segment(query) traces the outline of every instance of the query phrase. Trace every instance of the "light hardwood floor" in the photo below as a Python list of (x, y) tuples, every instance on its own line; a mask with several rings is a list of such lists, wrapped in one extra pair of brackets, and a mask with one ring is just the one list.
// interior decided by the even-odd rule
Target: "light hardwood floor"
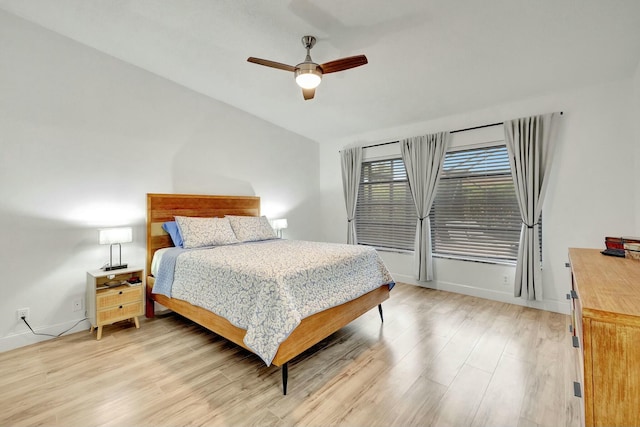
[(101, 342), (86, 331), (0, 354), (0, 425), (123, 426), (241, 425), (448, 426), (578, 426), (579, 400), (573, 396), (574, 363), (568, 330), (569, 316), (398, 283), (384, 307), (385, 321), (383, 325), (374, 309), (289, 363), (289, 395), (282, 396), (280, 368), (266, 366), (258, 357), (172, 313), (141, 322), (140, 330), (125, 322), (106, 327)]

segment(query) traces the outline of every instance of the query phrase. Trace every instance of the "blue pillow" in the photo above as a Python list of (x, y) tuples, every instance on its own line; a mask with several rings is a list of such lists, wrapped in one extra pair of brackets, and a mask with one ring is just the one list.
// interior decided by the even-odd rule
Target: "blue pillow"
[(175, 247), (183, 247), (183, 240), (180, 231), (176, 222), (173, 221), (163, 223), (162, 227), (170, 236), (172, 240)]

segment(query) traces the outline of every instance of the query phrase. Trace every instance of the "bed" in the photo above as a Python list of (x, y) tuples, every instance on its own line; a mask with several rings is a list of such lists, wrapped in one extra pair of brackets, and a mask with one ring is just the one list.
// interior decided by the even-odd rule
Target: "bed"
[[(157, 279), (151, 274), (153, 257), (157, 250), (173, 247), (173, 242), (162, 226), (165, 222), (173, 221), (176, 216), (187, 217), (216, 217), (221, 218), (227, 215), (242, 217), (260, 217), (260, 198), (251, 196), (224, 196), (169, 194), (147, 194), (147, 246), (146, 269), (148, 275), (146, 289), (146, 317), (154, 317), (154, 301), (244, 348), (257, 354), (244, 340), (248, 330), (237, 326), (226, 318), (204, 308), (171, 295), (152, 292)], [(292, 359), (376, 306), (383, 322), (382, 303), (388, 298), (393, 281), (381, 284), (376, 284), (374, 289), (338, 305), (324, 309), (301, 319), (297, 325), (278, 346), (274, 356), (266, 361), (281, 368), (283, 393), (287, 393), (288, 362)], [(287, 244), (275, 242), (267, 244)]]

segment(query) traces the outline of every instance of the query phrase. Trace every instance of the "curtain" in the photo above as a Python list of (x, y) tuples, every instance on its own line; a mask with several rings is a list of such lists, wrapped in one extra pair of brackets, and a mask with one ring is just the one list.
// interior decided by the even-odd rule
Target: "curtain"
[(362, 155), (362, 147), (353, 147), (341, 150), (341, 165), (342, 171), (343, 189), (347, 214), (347, 244), (357, 244), (355, 221), (355, 215), (361, 171)]
[(416, 234), (414, 245), (414, 265), (416, 278), (421, 281), (428, 281), (433, 280), (433, 273), (431, 231), (428, 215), (435, 197), (437, 186), (442, 170), (445, 156), (450, 140), (450, 132), (442, 132), (433, 134), (405, 139), (401, 141), (401, 153), (406, 169), (410, 189), (416, 208), (417, 215)]
[(541, 265), (541, 260), (538, 222), (540, 217), (550, 169), (553, 158), (554, 140), (559, 113), (550, 113), (542, 115), (517, 119), (504, 122), (506, 144), (509, 155), (509, 160), (522, 222), (514, 288), (514, 296), (534, 300), (542, 300)]

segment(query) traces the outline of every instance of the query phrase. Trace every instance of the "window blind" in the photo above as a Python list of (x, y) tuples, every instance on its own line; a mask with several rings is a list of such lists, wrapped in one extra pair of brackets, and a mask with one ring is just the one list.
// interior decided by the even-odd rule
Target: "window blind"
[(448, 152), (445, 158), (443, 171), (430, 214), (433, 250), (434, 254), (480, 260), (516, 261), (520, 236), (521, 220), (510, 170), (506, 146), (495, 146)]
[(408, 183), (405, 167), (401, 158), (362, 162), (361, 178), (356, 208), (356, 231), (357, 243), (382, 248), (406, 250), (413, 250), (414, 244), (416, 221), (417, 216)]

